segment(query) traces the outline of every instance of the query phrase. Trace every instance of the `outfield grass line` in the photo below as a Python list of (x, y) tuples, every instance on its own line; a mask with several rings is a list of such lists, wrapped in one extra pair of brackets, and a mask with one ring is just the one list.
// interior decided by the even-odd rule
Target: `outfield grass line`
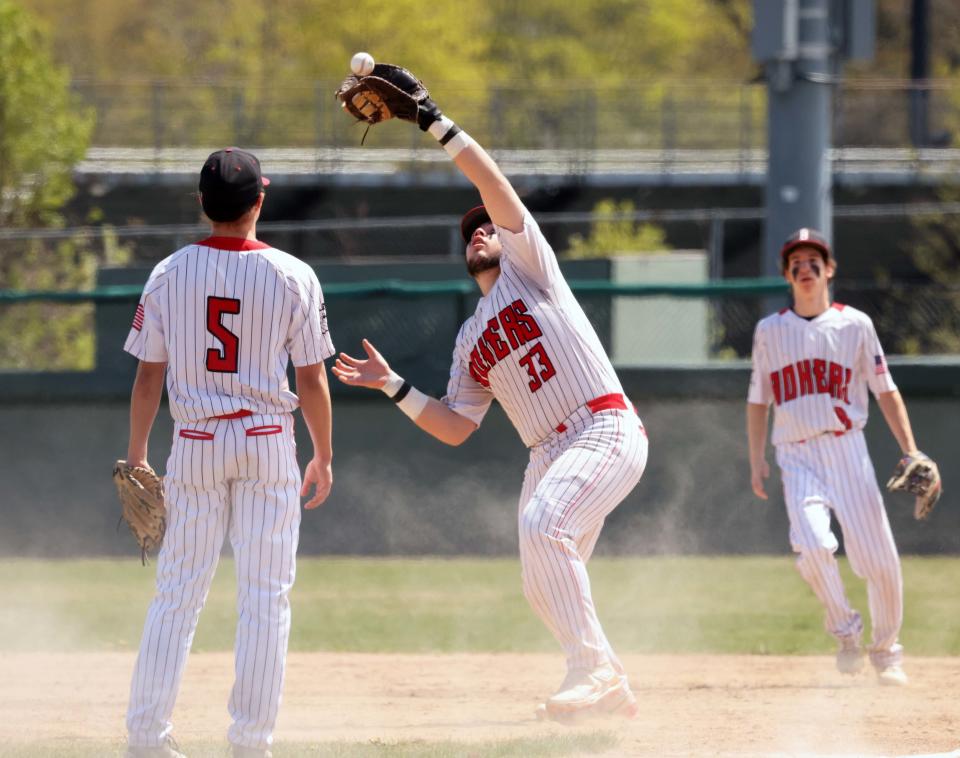
[[(556, 652), (556, 644), (529, 608), (521, 592), (519, 561), (515, 558), (300, 557), (297, 581), (291, 596), (293, 618), (290, 645), (292, 651), (393, 652)], [(618, 651), (641, 653), (780, 654), (830, 655), (834, 644), (823, 628), (823, 610), (794, 568), (792, 555), (727, 557), (709, 556), (599, 557), (590, 562), (594, 599), (606, 632)], [(68, 560), (5, 559), (0, 562), (0, 650), (135, 650), (153, 591), (155, 568), (142, 568), (132, 558)], [(904, 558), (905, 620), (901, 640), (910, 656), (960, 655), (960, 596), (953, 590), (960, 582), (960, 559), (928, 556)], [(231, 650), (235, 625), (235, 587), (232, 560), (225, 556), (216, 575), (193, 642), (195, 651)], [(865, 588), (843, 559), (841, 565), (851, 601), (868, 619)]]

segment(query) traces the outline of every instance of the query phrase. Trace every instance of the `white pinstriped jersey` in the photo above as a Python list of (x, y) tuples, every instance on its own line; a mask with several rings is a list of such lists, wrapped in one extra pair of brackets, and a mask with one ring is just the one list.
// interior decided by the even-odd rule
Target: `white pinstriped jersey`
[(171, 414), (176, 421), (188, 422), (247, 410), (259, 415), (292, 412), (298, 405), (298, 399), (290, 389), (287, 377), (288, 359), (297, 367), (319, 363), (335, 352), (328, 330), (322, 291), (315, 273), (307, 264), (260, 241), (215, 236), (181, 249), (156, 265), (144, 289), (124, 349), (142, 361), (168, 362), (167, 387)]
[(454, 351), (449, 384), (443, 403), (479, 426), (493, 399), (497, 398), (528, 448), (542, 440), (576, 409), (599, 397), (624, 391), (593, 328), (560, 272), (555, 254), (529, 213), (525, 211), (522, 230), (517, 233), (496, 227), (502, 246), (499, 277), (488, 294), (480, 299), (476, 311), (461, 327)]
[(775, 445), (809, 439), (824, 433), (863, 428), (866, 422), (869, 402), (867, 388), (876, 395), (896, 390), (872, 321), (866, 314), (849, 306), (835, 304), (809, 322), (788, 308), (761, 320), (755, 330), (752, 357), (753, 368), (747, 402), (764, 405), (775, 404), (775, 416), (771, 441)]

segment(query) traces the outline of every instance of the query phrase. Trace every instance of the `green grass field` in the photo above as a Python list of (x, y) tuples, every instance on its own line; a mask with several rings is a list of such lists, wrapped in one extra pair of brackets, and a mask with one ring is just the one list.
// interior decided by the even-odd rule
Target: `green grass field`
[[(511, 559), (427, 559), (305, 558), (300, 560), (293, 598), (292, 651), (408, 652), (556, 651), (555, 644), (526, 605), (521, 593), (519, 563)], [(823, 632), (821, 608), (795, 570), (790, 556), (774, 557), (715, 557), (598, 558), (590, 563), (595, 600), (610, 639), (621, 652), (684, 653), (821, 654), (833, 651), (833, 641)], [(153, 588), (154, 568), (139, 566), (135, 559), (42, 561), (0, 560), (0, 650), (135, 650)], [(907, 557), (904, 561), (906, 619), (901, 638), (912, 655), (960, 655), (960, 592), (960, 559)], [(223, 560), (198, 626), (194, 651), (232, 650), (235, 613), (233, 563)], [(867, 616), (864, 584), (842, 564), (852, 602)]]

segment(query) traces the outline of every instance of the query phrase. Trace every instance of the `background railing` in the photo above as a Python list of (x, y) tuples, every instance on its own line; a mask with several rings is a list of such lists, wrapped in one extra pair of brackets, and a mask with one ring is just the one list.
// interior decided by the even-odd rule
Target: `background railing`
[[(654, 149), (663, 151), (693, 149), (763, 150), (766, 145), (766, 88), (762, 82), (686, 81), (611, 87), (571, 87), (536, 91), (528, 85), (493, 85), (487, 90), (464, 89), (453, 83), (439, 83), (430, 90), (446, 110), (488, 146), (518, 149)], [(288, 82), (269, 85), (194, 81), (94, 81), (78, 79), (71, 85), (82, 101), (94, 107), (98, 118), (92, 144), (103, 146), (167, 147), (239, 144), (251, 147), (332, 147), (359, 144), (363, 129), (344, 116), (333, 94), (338, 81)], [(911, 102), (925, 102), (932, 144), (943, 146), (960, 123), (960, 86), (951, 81), (849, 80), (836, 84), (833, 131), (835, 146), (902, 147), (910, 145)], [(367, 136), (372, 147), (417, 147), (420, 143), (418, 131), (385, 126)]]
[[(304, 259), (344, 260), (405, 256), (448, 256), (459, 261), (463, 253), (458, 215), (418, 215), (414, 216), (391, 216), (260, 221), (257, 226), (259, 236), (273, 245)], [(537, 212), (537, 222), (560, 257), (565, 257), (572, 235), (588, 235), (596, 223), (626, 221), (654, 224), (677, 231), (692, 242), (687, 247), (707, 251), (710, 279), (741, 275), (724, 271), (723, 252), (728, 226), (761, 223), (765, 217), (764, 208), (711, 208), (645, 209), (601, 215), (593, 212)], [(96, 250), (118, 243), (127, 248), (131, 262), (154, 263), (175, 250), (209, 234), (209, 224), (199, 221), (193, 224), (143, 224), (124, 226), (106, 225), (58, 228), (0, 228), (0, 244), (24, 243), (34, 240), (79, 240)], [(833, 206), (834, 220), (853, 220), (876, 225), (927, 217), (951, 217), (960, 215), (960, 202), (933, 202), (889, 203)], [(960, 150), (954, 166), (960, 172)]]
[[(770, 310), (771, 297), (786, 305), (787, 291), (784, 281), (775, 278), (687, 284), (620, 283), (603, 280), (569, 280), (572, 288), (617, 367), (661, 365), (711, 365), (749, 358), (755, 322)], [(425, 372), (424, 381), (441, 390), (447, 377), (449, 350), (461, 322), (475, 310), (478, 293), (472, 282), (464, 280), (416, 281), (378, 280), (324, 283), (324, 291), (336, 343), (343, 348), (358, 346), (362, 338), (369, 338), (409, 371)], [(934, 285), (912, 286), (852, 280), (835, 283), (835, 300), (868, 312), (889, 355), (960, 355), (960, 289)], [(0, 291), (0, 325), (31, 322), (33, 330), (56, 329), (71, 317), (79, 319), (78, 328), (88, 335), (108, 327), (111, 352), (118, 352), (143, 286), (106, 286), (87, 292)], [(50, 368), (41, 349), (13, 356), (0, 351), (0, 371), (42, 371)], [(70, 347), (71, 363), (55, 365), (61, 370), (96, 371), (94, 341)], [(110, 308), (110, 317), (97, 317), (95, 308)], [(41, 346), (50, 342), (38, 334)]]

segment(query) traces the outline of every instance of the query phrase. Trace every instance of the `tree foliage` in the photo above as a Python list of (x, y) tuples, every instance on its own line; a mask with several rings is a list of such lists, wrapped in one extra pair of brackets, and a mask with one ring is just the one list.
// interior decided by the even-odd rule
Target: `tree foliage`
[[(0, 227), (62, 225), (61, 208), (73, 193), (72, 168), (85, 155), (93, 122), (93, 113), (79, 105), (69, 89), (69, 71), (53, 63), (47, 38), (30, 16), (10, 0), (0, 0)], [(7, 368), (87, 368), (92, 360), (91, 306), (53, 308), (45, 304), (8, 305), (0, 309), (0, 366)], [(42, 240), (5, 241), (0, 248), (0, 288), (49, 289), (78, 289), (91, 286), (99, 256), (86, 245), (71, 240), (52, 244)]]
[[(166, 77), (214, 80), (242, 79), (282, 84), (293, 79), (336, 79), (345, 75), (351, 53), (364, 48), (380, 59), (399, 61), (432, 83), (441, 81), (476, 86), (493, 81), (610, 84), (668, 78), (750, 78), (757, 67), (751, 59), (752, 0), (494, 0), (484, 3), (434, 3), (426, 13), (419, 0), (354, 0), (349, 5), (331, 0), (203, 0), (74, 0), (20, 0), (20, 5), (44, 20), (53, 38), (57, 56), (77, 77), (101, 80)], [(899, 0), (877, 0), (877, 49), (873, 60), (850, 66), (853, 76), (907, 77), (909, 68), (910, 4)], [(960, 71), (960, 5), (952, 0), (930, 0), (932, 75), (949, 77)]]
[(332, 0), (276, 0), (270, 4), (255, 0), (167, 0), (161, 4), (150, 0), (22, 0), (22, 4), (47, 21), (59, 54), (78, 77), (99, 79), (168, 77), (269, 80), (278, 85), (291, 78), (336, 79), (344, 76), (351, 53), (364, 48), (380, 59), (400, 62), (430, 81), (476, 86), (491, 80), (544, 81), (559, 85), (565, 80), (616, 82), (654, 76), (739, 76), (748, 69), (749, 0), (522, 0), (492, 0), (487, 3), (434, 3), (426, 13), (420, 0), (355, 0), (348, 5)]
[(593, 210), (596, 219), (592, 222), (590, 234), (585, 237), (579, 234), (571, 235), (565, 257), (577, 258), (606, 257), (612, 255), (637, 254), (663, 252), (672, 249), (667, 243), (664, 230), (659, 226), (648, 223), (639, 223), (629, 218), (636, 208), (630, 200), (619, 202), (609, 199), (598, 201)]
[(73, 166), (84, 156), (93, 122), (93, 113), (78, 106), (69, 89), (69, 72), (53, 64), (45, 38), (28, 16), (10, 0), (0, 0), (0, 226), (39, 225), (55, 220), (57, 211), (73, 192), (71, 172)]
[[(539, 125), (538, 144), (567, 147), (594, 135), (631, 130), (629, 144), (644, 148), (661, 140), (662, 123), (654, 115), (664, 90), (656, 84), (666, 79), (710, 78), (745, 81), (753, 75), (744, 23), (749, 3), (741, 0), (492, 0), (486, 3), (437, 3), (425, 13), (419, 0), (355, 0), (348, 5), (330, 0), (222, 0), (153, 2), (149, 0), (21, 0), (48, 22), (60, 61), (70, 67), (88, 99), (96, 98), (101, 116), (97, 144), (178, 144), (315, 145), (318, 139), (352, 141), (348, 122), (340, 118), (332, 94), (355, 50), (368, 50), (379, 60), (402, 64), (421, 76), (444, 109), (489, 143), (522, 148), (531, 138), (531, 113)], [(410, 144), (410, 132), (388, 124), (374, 133), (377, 146)], [(712, 97), (736, 103), (737, 89), (720, 87)]]
[[(485, 3), (434, 3), (426, 13), (420, 0), (354, 0), (349, 4), (327, 0), (203, 0), (75, 0), (19, 0), (44, 21), (52, 34), (58, 62), (68, 65), (76, 78), (100, 81), (164, 79), (258, 84), (270, 89), (313, 81), (336, 81), (347, 73), (347, 62), (354, 51), (362, 49), (412, 69), (429, 84), (461, 92), (469, 99), (493, 85), (523, 84), (541, 91), (595, 84), (611, 87), (652, 83), (669, 79), (751, 80), (759, 68), (751, 58), (752, 0), (490, 0)], [(876, 53), (873, 60), (848, 67), (852, 76), (907, 77), (909, 64), (909, 4), (899, 0), (878, 0)], [(952, 0), (931, 0), (933, 76), (954, 76), (960, 71), (960, 5)]]

